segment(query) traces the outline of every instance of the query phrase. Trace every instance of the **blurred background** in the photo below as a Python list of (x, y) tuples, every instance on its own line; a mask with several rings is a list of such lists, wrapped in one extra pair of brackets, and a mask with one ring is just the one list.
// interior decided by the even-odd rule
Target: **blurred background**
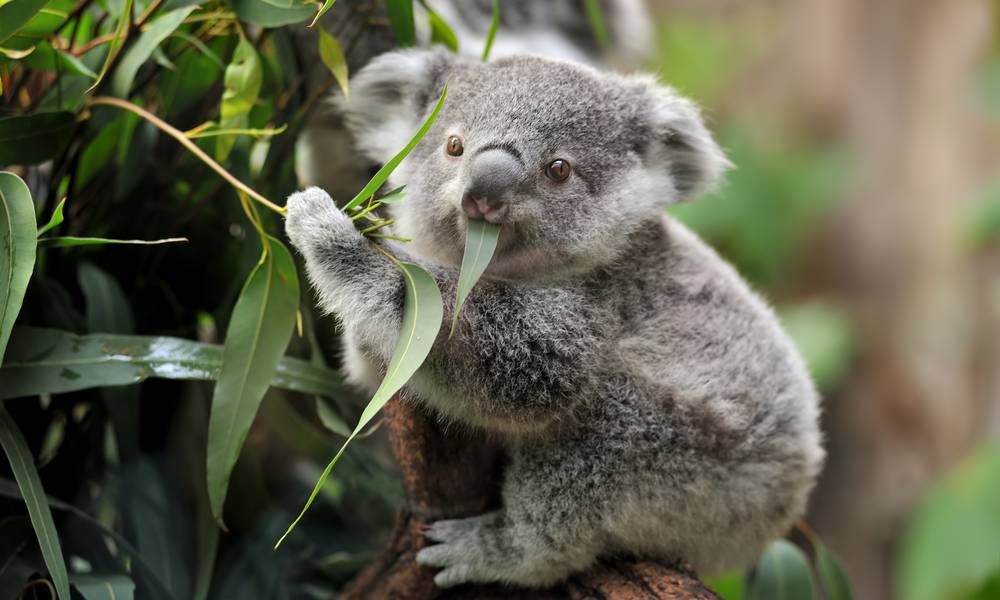
[[(1000, 4), (995, 0), (650, 0), (652, 36), (646, 67), (699, 103), (735, 167), (717, 194), (670, 210), (710, 242), (773, 303), (805, 357), (822, 391), (829, 460), (806, 520), (845, 563), (857, 599), (1000, 599)], [(13, 399), (5, 403), (35, 455), (46, 492), (74, 509), (54, 509), (63, 545), (76, 573), (130, 572), (141, 597), (210, 598), (329, 598), (381, 548), (402, 498), (382, 430), (351, 447), (293, 538), (276, 554), (271, 549), (359, 412), (362, 398), (343, 390), (332, 400), (272, 388), (264, 399), (234, 472), (225, 508), (227, 532), (220, 533), (207, 510), (204, 467), (211, 382), (151, 378), (140, 384)], [(213, 344), (223, 342), (234, 302), (260, 253), (252, 225), (227, 185), (151, 124), (107, 106), (85, 107), (87, 75), (14, 62), (9, 53), (0, 59), (4, 118), (60, 109), (77, 115), (64, 142), (54, 135), (46, 162), (8, 167), (27, 181), (43, 223), (62, 196), (68, 197), (61, 234), (150, 239), (182, 235), (192, 240), (183, 246), (50, 249), (40, 254), (18, 324), (73, 332), (175, 336)], [(224, 70), (244, 29), (260, 53), (263, 86), (244, 124), (258, 128), (289, 127), (274, 135), (238, 137), (220, 163), (278, 204), (298, 185), (295, 140), (337, 83), (316, 58), (314, 32), (299, 25), (315, 8), (250, 0), (212, 1), (201, 5), (143, 66), (126, 96), (187, 132), (218, 115)], [(0, 496), (0, 599), (42, 590), (23, 583), (44, 569), (19, 497), (3, 463)], [(395, 46), (380, 3), (340, 1), (325, 21), (343, 46), (352, 73), (373, 53)], [(32, 21), (42, 40), (61, 30), (70, 52), (94, 72), (103, 64), (101, 37), (112, 31), (123, 2), (96, 0), (90, 21), (60, 30), (77, 2), (52, 0), (53, 25)], [(336, 326), (303, 295), (304, 335), (292, 337), (289, 354), (337, 366)], [(123, 564), (120, 544), (104, 542), (111, 529), (136, 550)], [(258, 215), (266, 230), (281, 232), (280, 217)], [(135, 14), (161, 3), (137, 0)], [(167, 0), (164, 12), (193, 4)], [(217, 152), (212, 138), (197, 143)]]

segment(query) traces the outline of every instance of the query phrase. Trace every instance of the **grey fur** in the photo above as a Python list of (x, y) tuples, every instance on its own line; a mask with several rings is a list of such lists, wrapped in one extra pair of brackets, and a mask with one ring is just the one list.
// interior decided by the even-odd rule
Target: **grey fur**
[[(434, 523), (426, 537), (435, 542), (416, 556), (419, 563), (441, 569), (435, 580), (440, 586), (497, 581), (529, 586), (550, 585), (610, 554), (687, 560), (705, 574), (749, 563), (802, 514), (822, 462), (817, 395), (799, 356), (765, 303), (702, 241), (662, 212), (665, 204), (702, 193), (717, 181), (727, 164), (693, 104), (644, 77), (603, 74), (581, 65), (532, 57), (510, 58), (483, 65), (436, 52), (404, 51), (379, 57), (354, 78), (351, 104), (344, 107), (359, 148), (376, 161), (385, 161), (423, 120), (450, 74), (449, 99), (433, 128), (394, 175), (392, 185), (407, 184), (407, 200), (392, 206), (398, 233), (415, 238), (413, 244), (389, 246), (390, 251), (431, 271), (447, 300), (453, 298), (464, 239), (465, 217), (460, 204), (478, 150), (500, 147), (515, 151), (525, 166), (521, 180), (510, 189), (498, 255), (465, 304), (455, 336), (447, 340), (445, 327), (426, 363), (405, 390), (444, 418), (502, 436), (511, 455), (503, 486), (503, 509), (480, 517)], [(290, 197), (286, 228), (326, 309), (338, 314), (344, 323), (349, 375), (371, 386), (376, 366), (389, 360), (399, 331), (404, 290), (401, 274), (353, 226), (323, 191), (313, 188)], [(545, 178), (544, 168), (554, 157), (569, 160), (575, 170), (563, 184)], [(461, 135), (466, 149), (460, 158), (444, 153), (447, 136)]]

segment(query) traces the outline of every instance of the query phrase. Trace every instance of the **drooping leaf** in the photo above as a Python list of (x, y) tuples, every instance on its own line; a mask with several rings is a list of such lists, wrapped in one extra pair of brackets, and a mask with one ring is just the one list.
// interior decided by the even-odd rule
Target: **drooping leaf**
[(413, 0), (386, 0), (385, 4), (389, 19), (398, 45), (403, 47), (412, 46), (416, 43), (415, 25), (413, 7)]
[(22, 180), (12, 173), (0, 172), (0, 365), (4, 360), (4, 354), (17, 316), (20, 311), (26, 289), (34, 266), (36, 250), (36, 229), (34, 207), (28, 188)]
[[(59, 330), (29, 327), (17, 327), (11, 342), (6, 360), (0, 370), (0, 399), (62, 393), (98, 387), (135, 384), (151, 377), (184, 380), (212, 380), (218, 378), (222, 364), (222, 346), (178, 338), (96, 334), (83, 336)], [(283, 357), (269, 383), (274, 387), (315, 395), (339, 395), (347, 393), (344, 383), (336, 371), (292, 357)]]
[(457, 288), (450, 335), (454, 334), (462, 307), (469, 294), (488, 266), (495, 252), (501, 229), (499, 225), (489, 223), (485, 221), (469, 219), (467, 228), (465, 248)]
[(423, 0), (420, 1), (427, 13), (431, 30), (431, 42), (442, 44), (449, 48), (453, 52), (458, 52), (459, 48), (459, 41), (455, 33), (447, 22)]
[(299, 297), (299, 287), (294, 262), (287, 248), (276, 239), (265, 236), (266, 252), (247, 280), (234, 308), (226, 335), (221, 373), (214, 389), (208, 437), (207, 470), (208, 489), (213, 515), (221, 523), (224, 502), (232, 469), (261, 402), (287, 346), (294, 328)]
[(87, 600), (130, 600), (134, 599), (135, 583), (126, 575), (81, 575), (70, 576), (70, 584)]
[(358, 194), (344, 207), (344, 211), (350, 211), (375, 193), (424, 136), (436, 120), (446, 98), (448, 86), (446, 83), (438, 100), (433, 110), (407, 145), (381, 168), (376, 173)]
[(821, 588), (824, 594), (825, 600), (853, 600), (853, 595), (849, 580), (840, 560), (823, 544), (816, 537), (814, 541), (816, 571)]
[(350, 443), (365, 427), (391, 398), (404, 386), (423, 363), (430, 351), (440, 329), (443, 316), (443, 305), (440, 292), (432, 276), (418, 266), (410, 263), (396, 263), (403, 272), (406, 292), (400, 335), (389, 364), (384, 379), (363, 411), (354, 430), (322, 473), (300, 513), (275, 545), (276, 549), (300, 521), (324, 485), (330, 473)]
[[(226, 68), (224, 78), (225, 88), (221, 102), (219, 127), (223, 129), (238, 129), (247, 127), (249, 113), (258, 99), (263, 79), (262, 65), (259, 56), (251, 43), (242, 36), (233, 54), (232, 60)], [(223, 162), (228, 156), (235, 142), (235, 136), (220, 136), (216, 143), (216, 159)]]
[(71, 600), (68, 577), (60, 543), (42, 484), (34, 464), (34, 459), (22, 434), (1, 401), (0, 403), (0, 443), (7, 457), (22, 497), (25, 501), (44, 561), (54, 584), (60, 600)]
[(129, 94), (133, 81), (141, 66), (147, 62), (152, 54), (166, 38), (176, 30), (190, 13), (195, 10), (196, 6), (190, 6), (172, 11), (156, 18), (131, 46), (122, 58), (111, 80), (111, 93), (116, 96), (126, 98)]
[(60, 111), (58, 112), (44, 112), (0, 119), (0, 165), (32, 165), (52, 159), (60, 153), (69, 141), (75, 125), (75, 117), (71, 112)]
[(812, 574), (807, 558), (799, 548), (784, 540), (778, 540), (771, 545), (760, 559), (745, 586), (745, 600), (811, 600), (813, 596)]
[(64, 216), (63, 211), (65, 202), (65, 198), (63, 198), (56, 207), (49, 221), (43, 226), (38, 229), (36, 235), (40, 236), (61, 224), (64, 220)]
[(348, 72), (347, 62), (339, 43), (336, 38), (321, 28), (319, 30), (319, 53), (321, 60), (335, 78), (345, 97), (349, 97)]
[(490, 54), (497, 30), (498, 30), (500, 19), (499, 0), (493, 0), (492, 5), (492, 10), (491, 23), (482, 54), (482, 61), (487, 63)]
[(923, 600), (964, 597), (984, 584), (1000, 570), (1000, 512), (997, 508), (997, 501), (1000, 496), (1000, 447), (995, 442), (985, 444), (965, 459), (930, 491), (915, 513), (902, 539), (896, 572), (896, 583), (900, 599)]
[(98, 245), (156, 245), (161, 244), (187, 242), (188, 238), (167, 238), (156, 240), (127, 240), (100, 238), (81, 237), (64, 236), (37, 239), (38, 248), (68, 247)]
[(44, 7), (48, 0), (12, 0), (4, 4), (0, 5), (0, 43), (5, 41), (24, 26)]
[(93, 91), (100, 83), (106, 75), (117, 56), (127, 36), (130, 29), (132, 14), (133, 0), (125, 0), (124, 8), (114, 33), (113, 39), (109, 42), (106, 57), (101, 69), (96, 79), (87, 90)]

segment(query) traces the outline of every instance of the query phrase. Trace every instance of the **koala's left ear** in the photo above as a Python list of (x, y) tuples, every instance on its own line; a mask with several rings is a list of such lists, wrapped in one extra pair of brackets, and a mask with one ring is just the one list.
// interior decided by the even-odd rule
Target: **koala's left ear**
[(357, 148), (369, 158), (379, 163), (385, 163), (408, 143), (437, 100), (450, 70), (455, 61), (454, 55), (442, 49), (432, 50), (409, 49), (385, 53), (372, 60), (350, 80), (350, 98), (339, 98), (338, 103), (347, 125), (354, 137)]
[(638, 81), (648, 101), (647, 122), (651, 136), (648, 159), (649, 163), (666, 168), (676, 193), (676, 201), (694, 199), (714, 189), (720, 181), (725, 171), (733, 166), (727, 158), (706, 127), (697, 106), (691, 101), (678, 95), (671, 89), (658, 84), (651, 78), (642, 77)]

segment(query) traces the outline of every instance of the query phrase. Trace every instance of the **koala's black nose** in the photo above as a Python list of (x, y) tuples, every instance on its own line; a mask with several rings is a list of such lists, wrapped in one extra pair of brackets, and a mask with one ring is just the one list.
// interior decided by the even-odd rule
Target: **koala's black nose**
[(524, 169), (519, 158), (506, 149), (492, 148), (480, 152), (473, 156), (470, 165), (470, 179), (462, 200), (463, 209), (470, 219), (483, 219), (493, 223), (501, 222), (506, 215), (509, 201), (515, 189), (525, 177)]

